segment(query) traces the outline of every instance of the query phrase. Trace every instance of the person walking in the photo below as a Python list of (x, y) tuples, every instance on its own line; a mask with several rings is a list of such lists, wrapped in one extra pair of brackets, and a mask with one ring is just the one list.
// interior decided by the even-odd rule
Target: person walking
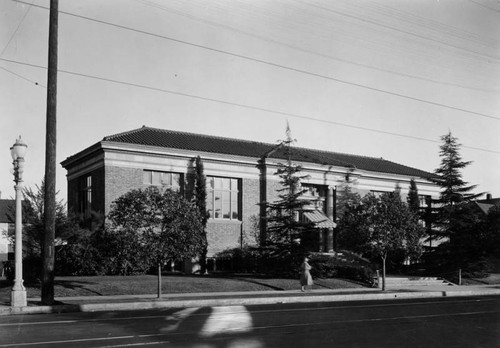
[(310, 273), (311, 267), (308, 263), (309, 260), (308, 257), (305, 257), (303, 263), (301, 264), (300, 271), (300, 279), (301, 291), (304, 292), (306, 288), (306, 286), (311, 286), (313, 285), (313, 281)]

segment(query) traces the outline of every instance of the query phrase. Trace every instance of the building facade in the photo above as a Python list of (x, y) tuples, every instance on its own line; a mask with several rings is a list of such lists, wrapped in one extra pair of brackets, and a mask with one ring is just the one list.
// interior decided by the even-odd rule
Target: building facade
[[(259, 203), (276, 201), (281, 186), (275, 173), (279, 163), (286, 163), (287, 157), (284, 150), (278, 145), (144, 127), (106, 137), (99, 142), (64, 160), (61, 164), (67, 170), (68, 190), (68, 209), (87, 216), (92, 210), (105, 215), (109, 212), (114, 200), (132, 189), (143, 188), (153, 185), (170, 188), (181, 191), (185, 190), (189, 176), (193, 171), (194, 160), (198, 155), (202, 159), (207, 183), (207, 207), (209, 218), (207, 226), (208, 256), (212, 257), (224, 250), (258, 242), (266, 233), (264, 206)], [(316, 201), (310, 211), (304, 212), (304, 217), (315, 223), (318, 231), (318, 251), (333, 251), (333, 228), (335, 224), (337, 187), (346, 181), (346, 175), (352, 183), (352, 191), (360, 194), (389, 192), (400, 186), (403, 197), (407, 194), (410, 181), (413, 177), (424, 202), (426, 197), (438, 198), (440, 189), (429, 180), (433, 174), (379, 158), (350, 155), (310, 149), (292, 147), (292, 163), (302, 167), (302, 174), (309, 176), (301, 182), (308, 196)]]
[(5, 199), (0, 199), (0, 265), (9, 260), (12, 261), (14, 260), (14, 245), (10, 241), (8, 237), (14, 235), (15, 223), (15, 200)]

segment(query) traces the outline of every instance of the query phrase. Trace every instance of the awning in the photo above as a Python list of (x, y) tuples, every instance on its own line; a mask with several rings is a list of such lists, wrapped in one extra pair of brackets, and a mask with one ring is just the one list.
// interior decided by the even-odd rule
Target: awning
[(334, 228), (338, 225), (330, 219), (322, 212), (318, 210), (313, 210), (309, 211), (304, 211), (303, 214), (304, 217), (311, 222), (314, 223), (316, 228)]

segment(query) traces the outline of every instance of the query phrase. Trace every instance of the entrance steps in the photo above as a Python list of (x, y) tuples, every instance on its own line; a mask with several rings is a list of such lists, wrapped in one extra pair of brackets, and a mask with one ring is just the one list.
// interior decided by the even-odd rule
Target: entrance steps
[[(453, 286), (456, 285), (442, 278), (436, 277), (418, 277), (390, 276), (386, 276), (385, 283), (387, 288), (395, 288), (418, 287), (422, 287), (429, 286), (429, 287), (436, 286), (434, 287), (443, 286)], [(379, 277), (378, 282), (378, 287), (382, 287), (382, 277)]]

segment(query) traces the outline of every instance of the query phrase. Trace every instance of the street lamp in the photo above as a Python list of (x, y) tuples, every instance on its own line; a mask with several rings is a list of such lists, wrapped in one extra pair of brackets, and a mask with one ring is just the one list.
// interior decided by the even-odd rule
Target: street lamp
[(27, 305), (27, 301), (26, 290), (23, 284), (22, 273), (22, 197), (22, 176), (24, 169), (24, 159), (27, 149), (27, 145), (22, 141), (20, 135), (14, 144), (10, 149), (13, 160), (16, 204), (15, 225), (15, 278), (13, 287), (11, 293), (11, 307), (22, 307)]

